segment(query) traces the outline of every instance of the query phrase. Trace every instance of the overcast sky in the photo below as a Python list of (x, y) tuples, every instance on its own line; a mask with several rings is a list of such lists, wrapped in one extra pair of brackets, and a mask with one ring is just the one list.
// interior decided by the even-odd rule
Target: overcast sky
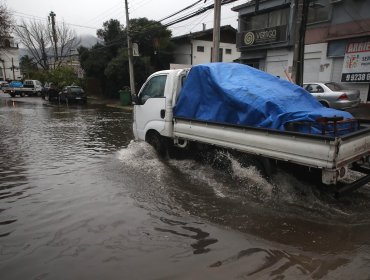
[[(93, 0), (5, 0), (8, 8), (13, 12), (14, 18), (18, 21), (23, 18), (27, 20), (32, 19), (46, 21), (51, 10), (55, 13), (57, 21), (63, 21), (71, 25), (69, 26), (76, 30), (77, 34), (87, 34), (96, 35), (96, 29), (101, 28), (104, 21), (111, 19), (118, 19), (122, 24), (126, 25), (124, 0), (105, 0), (101, 1)], [(151, 20), (159, 20), (176, 12), (187, 6), (196, 2), (196, 0), (129, 0), (129, 6), (130, 18), (146, 17)], [(172, 26), (170, 28), (175, 36), (198, 31), (202, 29), (202, 23), (205, 23), (207, 29), (213, 27), (213, 10), (209, 10), (203, 14)], [(247, 0), (240, 0), (222, 7), (221, 19), (221, 25), (225, 25), (230, 24), (237, 29), (237, 13), (230, 10), (232, 7), (247, 2)], [(202, 1), (193, 8), (187, 11), (186, 14), (213, 3), (213, 0), (207, 0), (207, 2)], [(178, 18), (186, 13), (182, 13), (161, 23), (166, 23), (173, 19)]]

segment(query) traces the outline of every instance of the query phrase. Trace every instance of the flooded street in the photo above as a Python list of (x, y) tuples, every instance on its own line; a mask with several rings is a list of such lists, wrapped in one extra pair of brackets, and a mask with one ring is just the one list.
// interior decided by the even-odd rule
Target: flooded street
[(77, 106), (53, 106), (38, 98), (10, 98), (0, 93), (0, 275), (3, 280), (20, 279), (370, 279), (370, 185), (342, 199), (336, 200), (309, 183), (301, 181), (287, 171), (279, 170), (270, 181), (266, 181), (253, 168), (243, 169), (234, 161), (232, 175), (188, 159), (160, 160), (149, 144), (133, 142), (131, 112), (97, 105)]

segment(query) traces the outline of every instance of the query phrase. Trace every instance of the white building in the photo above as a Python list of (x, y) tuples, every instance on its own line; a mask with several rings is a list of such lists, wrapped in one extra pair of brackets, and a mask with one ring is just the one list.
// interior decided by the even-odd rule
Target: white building
[(22, 78), (19, 65), (19, 49), (18, 44), (14, 43), (14, 38), (9, 36), (3, 40), (0, 44), (0, 80), (8, 80), (6, 81), (15, 80), (21, 80)]
[[(174, 64), (193, 65), (211, 62), (213, 39), (213, 29), (209, 29), (198, 32), (192, 33), (172, 38), (172, 40), (176, 46), (174, 53)], [(236, 35), (237, 31), (232, 26), (228, 25), (226, 26), (222, 26), (220, 30), (220, 38), (219, 61), (222, 62), (233, 62), (240, 58), (240, 52), (236, 48)]]

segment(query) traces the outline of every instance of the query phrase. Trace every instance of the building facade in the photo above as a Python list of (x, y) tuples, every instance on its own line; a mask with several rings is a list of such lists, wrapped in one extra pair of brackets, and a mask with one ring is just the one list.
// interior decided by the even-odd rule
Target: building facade
[[(344, 82), (347, 87), (359, 89), (361, 93), (361, 99), (364, 103), (370, 99), (369, 85), (370, 81), (370, 12), (370, 0), (317, 0), (310, 3), (306, 28), (303, 82), (320, 81)], [(259, 0), (246, 3), (233, 8), (238, 14), (239, 23), (237, 37), (237, 47), (241, 54), (241, 62), (255, 67), (285, 79), (291, 73), (293, 61), (293, 53), (294, 35), (297, 18), (295, 0)]]
[[(172, 38), (172, 40), (176, 46), (174, 52), (174, 64), (188, 65), (193, 65), (211, 62), (213, 42), (213, 29), (210, 29), (188, 34)], [(222, 62), (232, 62), (236, 60), (240, 57), (240, 53), (236, 47), (236, 36), (237, 32), (236, 29), (230, 26), (223, 26), (220, 30), (220, 38), (219, 61)]]
[(19, 49), (18, 44), (15, 43), (13, 37), (8, 37), (3, 39), (0, 43), (0, 80), (8, 81), (15, 80), (21, 80), (22, 77), (19, 65)]

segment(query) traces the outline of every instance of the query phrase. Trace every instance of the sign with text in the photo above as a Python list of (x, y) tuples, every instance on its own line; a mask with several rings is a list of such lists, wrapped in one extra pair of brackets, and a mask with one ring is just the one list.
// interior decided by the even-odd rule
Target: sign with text
[(359, 42), (353, 42), (348, 44), (346, 48), (344, 60), (343, 65), (341, 81), (344, 82), (361, 82), (370, 83), (370, 39), (369, 41)]
[(259, 45), (269, 44), (281, 42), (287, 40), (286, 30), (286, 26), (285, 25), (283, 26), (279, 26), (268, 28), (257, 30), (247, 31), (239, 33), (238, 34), (238, 45), (241, 47), (251, 47)]

